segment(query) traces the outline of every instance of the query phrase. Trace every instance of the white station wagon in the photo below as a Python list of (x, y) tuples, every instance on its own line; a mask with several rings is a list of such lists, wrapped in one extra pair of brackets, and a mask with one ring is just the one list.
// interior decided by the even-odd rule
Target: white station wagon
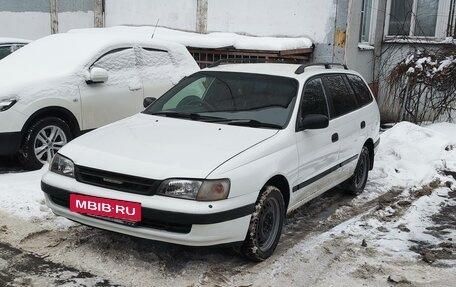
[(42, 179), (42, 186), (47, 204), (54, 213), (86, 225), (149, 239), (194, 246), (202, 246), (241, 243), (241, 252), (252, 260), (260, 261), (269, 257), (277, 246), (286, 214), (333, 187), (342, 183), (346, 190), (356, 194), (363, 192), (369, 171), (373, 166), (375, 152), (379, 143), (379, 113), (377, 105), (368, 87), (359, 74), (332, 64), (302, 66), (286, 64), (220, 64), (187, 77), (139, 114), (93, 131), (75, 140), (60, 150)]

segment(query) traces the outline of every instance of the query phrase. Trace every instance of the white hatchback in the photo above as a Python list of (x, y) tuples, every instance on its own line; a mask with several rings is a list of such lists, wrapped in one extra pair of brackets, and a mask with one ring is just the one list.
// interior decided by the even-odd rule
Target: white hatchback
[(33, 42), (0, 61), (0, 155), (10, 155), (18, 153), (23, 164), (30, 168), (40, 168), (44, 162), (50, 162), (55, 153), (65, 144), (75, 137), (88, 131), (135, 114), (144, 109), (144, 99), (158, 97), (184, 77), (200, 69), (184, 45), (125, 35), (82, 33), (64, 33), (49, 36)]
[(186, 78), (139, 114), (84, 135), (62, 148), (55, 157), (48, 172), (42, 177), (42, 186), (48, 206), (57, 214), (87, 225), (140, 237), (186, 245), (201, 246), (241, 243), (242, 253), (252, 260), (264, 260), (272, 254), (278, 243), (286, 214), (336, 185), (343, 184), (345, 189), (356, 194), (364, 189), (379, 141), (379, 113), (377, 105), (365, 81), (355, 72), (328, 64), (304, 66), (284, 64), (228, 64), (203, 70)]

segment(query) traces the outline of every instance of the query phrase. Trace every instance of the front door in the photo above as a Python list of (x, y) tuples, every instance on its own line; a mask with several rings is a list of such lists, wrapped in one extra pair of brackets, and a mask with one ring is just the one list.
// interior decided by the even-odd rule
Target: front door
[[(339, 142), (333, 137), (334, 128), (331, 120), (328, 127), (322, 129), (308, 130), (299, 129), (299, 123), (296, 134), (296, 141), (299, 157), (299, 170), (298, 181), (293, 188), (293, 196), (295, 202), (306, 201), (324, 191), (328, 184), (331, 184), (331, 178), (334, 166), (338, 163)], [(321, 114), (329, 117), (328, 106), (321, 79), (319, 78), (313, 78), (306, 83), (300, 105), (300, 111), (298, 117), (304, 117), (309, 114)]]
[(82, 112), (83, 130), (93, 129), (124, 118), (139, 112), (143, 109), (143, 86), (137, 70), (135, 50), (132, 48), (122, 48), (113, 50), (105, 54), (93, 63), (88, 72), (94, 67), (101, 68), (107, 71), (108, 75), (108, 80), (103, 83), (85, 83), (80, 87), (81, 91)]

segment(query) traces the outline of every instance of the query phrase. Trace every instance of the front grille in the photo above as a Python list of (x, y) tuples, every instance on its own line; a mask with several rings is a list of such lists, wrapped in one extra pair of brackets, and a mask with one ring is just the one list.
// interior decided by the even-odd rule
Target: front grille
[(80, 166), (75, 166), (75, 177), (77, 181), (88, 184), (111, 189), (132, 193), (144, 195), (154, 195), (162, 181), (157, 180), (133, 176), (101, 170)]
[[(186, 224), (170, 223), (162, 220), (158, 220), (154, 218), (148, 217), (148, 213), (143, 211), (143, 216), (141, 220), (137, 226), (167, 231), (172, 232), (185, 234), (190, 232), (192, 225), (190, 224)], [(69, 194), (63, 194), (59, 195), (49, 195), (52, 202), (65, 208), (69, 208)], [(117, 223), (120, 224), (122, 223)]]

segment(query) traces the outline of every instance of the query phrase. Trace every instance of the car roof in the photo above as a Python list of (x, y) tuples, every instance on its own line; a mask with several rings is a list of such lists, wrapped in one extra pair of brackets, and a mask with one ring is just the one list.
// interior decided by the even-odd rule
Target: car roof
[(0, 45), (7, 44), (26, 44), (31, 42), (30, 40), (15, 38), (4, 37), (0, 37)]
[(340, 66), (334, 66), (329, 69), (325, 68), (324, 64), (320, 65), (306, 67), (303, 73), (299, 74), (295, 74), (296, 70), (302, 65), (296, 64), (274, 63), (241, 63), (239, 64), (221, 64), (217, 66), (203, 69), (203, 71), (236, 72), (243, 73), (249, 73), (269, 75), (293, 78), (300, 80), (304, 80), (311, 77), (321, 74), (336, 73), (347, 73), (359, 75), (358, 73), (352, 70), (347, 70)]

